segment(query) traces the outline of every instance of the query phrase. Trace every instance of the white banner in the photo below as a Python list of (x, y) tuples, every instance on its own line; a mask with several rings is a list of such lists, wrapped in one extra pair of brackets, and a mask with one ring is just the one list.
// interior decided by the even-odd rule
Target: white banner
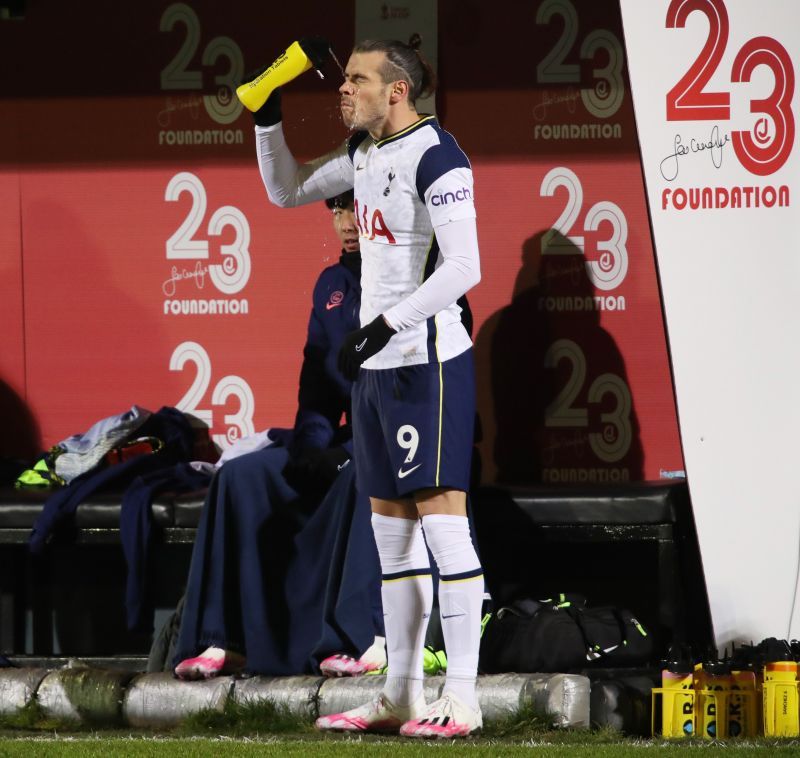
[(800, 637), (800, 612), (797, 589), (800, 536), (800, 440), (800, 406), (795, 389), (800, 375), (800, 165), (797, 146), (798, 107), (794, 81), (800, 64), (800, 3), (774, 0), (620, 0), (635, 111), (666, 316), (684, 453), (718, 647), (734, 641)]
[[(368, 39), (379, 40), (395, 39), (408, 43), (412, 34), (419, 34), (422, 41), (420, 50), (436, 73), (438, 57), (438, 0), (402, 0), (393, 3), (379, 2), (372, 0), (356, 0), (355, 37), (357, 42)], [(416, 106), (418, 113), (435, 113), (435, 95), (417, 99)]]

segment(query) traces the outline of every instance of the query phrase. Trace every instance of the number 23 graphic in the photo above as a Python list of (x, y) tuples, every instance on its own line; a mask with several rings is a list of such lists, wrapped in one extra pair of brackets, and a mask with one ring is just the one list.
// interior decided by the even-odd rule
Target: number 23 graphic
[[(760, 66), (767, 66), (773, 74), (774, 86), (767, 98), (750, 100), (750, 113), (765, 114), (757, 120), (752, 131), (734, 130), (732, 136), (734, 150), (742, 166), (758, 176), (770, 175), (782, 167), (790, 155), (794, 141), (795, 125), (791, 105), (794, 92), (794, 71), (790, 55), (779, 41), (767, 36), (757, 36), (745, 42), (734, 59), (731, 72), (731, 83), (750, 82), (754, 70)], [(729, 35), (729, 20), (724, 0), (672, 0), (667, 11), (666, 28), (685, 28), (690, 15), (696, 11), (706, 16), (709, 24), (708, 37), (697, 58), (685, 74), (666, 95), (667, 120), (730, 120), (730, 92), (706, 92), (706, 87), (722, 60)], [(774, 128), (774, 135), (770, 136), (770, 122)]]

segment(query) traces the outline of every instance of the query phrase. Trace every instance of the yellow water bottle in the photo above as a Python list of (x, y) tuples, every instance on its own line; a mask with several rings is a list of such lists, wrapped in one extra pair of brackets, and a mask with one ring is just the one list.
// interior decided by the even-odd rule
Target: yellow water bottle
[(728, 733), (728, 699), (731, 682), (730, 669), (726, 663), (716, 660), (715, 655), (702, 663), (698, 663), (695, 667), (694, 687), (696, 691), (696, 715), (697, 735), (710, 739), (724, 739)]
[[(319, 60), (315, 64), (303, 48), (299, 41), (295, 41), (264, 71), (252, 80), (239, 86), (236, 91), (237, 96), (246, 108), (252, 112), (259, 110), (264, 104), (275, 89), (286, 84), (315, 65), (319, 69)], [(322, 43), (312, 39), (308, 43), (309, 51), (314, 55)]]
[(764, 666), (763, 695), (763, 713), (764, 733), (765, 737), (800, 737), (800, 715), (798, 711), (798, 663), (793, 660), (768, 660)]
[(653, 707), (651, 729), (654, 735), (657, 734), (656, 725), (660, 705), (660, 719), (661, 735), (668, 738), (691, 737), (695, 730), (693, 675), (691, 660), (684, 652), (670, 648), (668, 659), (662, 670), (662, 687), (653, 689)]
[(728, 701), (728, 736), (733, 737), (755, 737), (758, 733), (758, 718), (756, 676), (754, 671), (748, 670), (731, 670), (731, 690)]

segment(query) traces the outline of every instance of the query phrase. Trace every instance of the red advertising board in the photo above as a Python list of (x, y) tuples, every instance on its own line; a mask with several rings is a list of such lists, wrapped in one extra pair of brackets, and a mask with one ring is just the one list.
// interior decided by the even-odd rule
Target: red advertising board
[(19, 176), (13, 171), (0, 171), (0, 332), (2, 336), (2, 348), (0, 352), (0, 414), (7, 431), (0, 438), (0, 455), (9, 457), (35, 454), (38, 444), (38, 431), (26, 403), (25, 394), (25, 351), (23, 305), (23, 276), (21, 246)]
[[(0, 148), (2, 164), (20, 166), (15, 200), (23, 243), (27, 397), (48, 445), (126, 407), (175, 405), (208, 423), (219, 445), (271, 425), (291, 425), (312, 285), (320, 269), (339, 258), (329, 214), (322, 205), (285, 211), (269, 205), (256, 167), (252, 123), (231, 93), (231, 82), (322, 23), (342, 59), (351, 45), (355, 4), (341, 3), (331, 21), (330, 3), (305, 2), (288, 9), (278, 25), (261, 3), (237, 6), (232, 14), (209, 2), (152, 2), (114, 8), (116, 35), (108, 35), (108, 5), (97, 1), (74, 8), (41, 2), (16, 26), (0, 23), (0, 60), (25, 57), (43, 89), (36, 93), (19, 83), (3, 84), (15, 138)], [(545, 0), (530, 5), (519, 25), (476, 2), (439, 1), (439, 115), (472, 159), (484, 280), (469, 296), (474, 310), (485, 480), (560, 482), (658, 478), (682, 469), (660, 304), (616, 4)], [(336, 146), (346, 135), (336, 109), (335, 84), (307, 74), (286, 88), (284, 103), (286, 137), (298, 156), (311, 157)], [(57, 59), (59, 76), (46, 74)]]

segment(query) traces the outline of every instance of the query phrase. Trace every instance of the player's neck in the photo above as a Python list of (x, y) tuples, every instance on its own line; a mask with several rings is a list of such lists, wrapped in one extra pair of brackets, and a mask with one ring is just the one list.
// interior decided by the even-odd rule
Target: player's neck
[(370, 134), (375, 141), (381, 140), (391, 136), (407, 128), (417, 122), (420, 118), (419, 114), (414, 110), (407, 108), (397, 112), (390, 111), (382, 124), (374, 129), (370, 129)]

